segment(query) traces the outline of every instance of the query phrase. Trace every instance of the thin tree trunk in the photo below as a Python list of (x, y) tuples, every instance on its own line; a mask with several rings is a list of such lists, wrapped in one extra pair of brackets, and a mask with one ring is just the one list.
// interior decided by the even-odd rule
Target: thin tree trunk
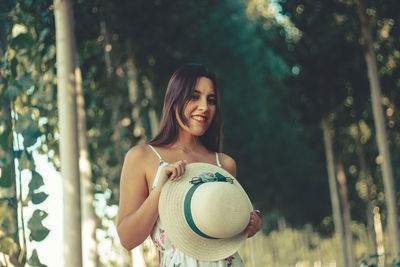
[(378, 255), (377, 249), (376, 236), (373, 211), (375, 206), (374, 202), (376, 197), (376, 194), (372, 192), (373, 183), (373, 179), (370, 171), (366, 162), (365, 155), (364, 145), (361, 141), (362, 137), (361, 127), (359, 122), (356, 123), (357, 127), (357, 153), (359, 161), (360, 171), (360, 179), (365, 183), (367, 190), (366, 195), (359, 195), (364, 200), (366, 204), (366, 208), (367, 224), (369, 241), (368, 248), (369, 255)]
[(75, 54), (75, 40), (73, 30), (73, 13), (71, 4), (71, 0), (54, 0), (54, 4), (56, 35), (58, 101), (60, 137), (60, 148), (61, 172), (63, 179), (64, 215), (64, 266), (73, 266), (77, 267), (82, 266), (81, 225), (80, 186), (78, 160), (79, 156), (77, 132), (77, 125), (76, 102), (74, 58)]
[(153, 87), (151, 83), (148, 78), (145, 75), (142, 79), (142, 82), (144, 86), (145, 90), (145, 95), (148, 100), (150, 105), (148, 114), (150, 122), (151, 134), (152, 138), (153, 137), (158, 133), (159, 129), (159, 119), (153, 106)]
[[(120, 114), (119, 110), (121, 103), (121, 98), (120, 94), (112, 94), (111, 96), (113, 105), (111, 114), (112, 118), (113, 125), (112, 126), (114, 130), (111, 138), (115, 146), (114, 154), (118, 162), (118, 166), (122, 166), (123, 157), (123, 153), (120, 146), (121, 140), (121, 131)], [(104, 57), (106, 68), (106, 75), (109, 86), (112, 82), (114, 77), (113, 71), (114, 69), (112, 61), (111, 50), (112, 52), (112, 46), (105, 22), (101, 21), (100, 25), (101, 33), (104, 38)]]
[(100, 24), (101, 33), (104, 37), (105, 44), (104, 49), (104, 58), (106, 66), (106, 70), (107, 78), (109, 81), (111, 79), (113, 70), (111, 60), (111, 53), (110, 53), (112, 45), (111, 47), (111, 45), (109, 35), (107, 31), (105, 21), (101, 21)]
[(343, 226), (343, 220), (341, 212), (340, 203), (335, 175), (335, 168), (333, 148), (332, 141), (332, 131), (329, 120), (328, 118), (322, 118), (322, 127), (323, 131), (326, 156), (328, 176), (332, 208), (335, 230), (336, 235), (339, 237), (340, 246), (342, 250), (342, 262), (337, 266), (343, 266), (350, 267), (348, 264), (348, 260), (346, 256), (346, 251), (347, 251), (345, 239), (345, 234)]
[(394, 182), (390, 153), (388, 145), (388, 140), (386, 131), (385, 120), (381, 103), (381, 91), (377, 68), (376, 58), (373, 46), (372, 32), (370, 22), (366, 10), (365, 0), (358, 0), (358, 10), (361, 23), (361, 29), (364, 45), (364, 53), (368, 71), (368, 75), (371, 92), (372, 106), (374, 117), (378, 147), (382, 161), (381, 165), (385, 195), (388, 217), (388, 226), (393, 250), (393, 254), (397, 261), (400, 256), (400, 238), (398, 226), (398, 216), (396, 200), (396, 192)]
[(76, 55), (75, 74), (76, 82), (77, 104), (78, 137), (79, 143), (79, 166), (81, 182), (81, 198), (82, 220), (82, 243), (83, 267), (95, 267), (99, 265), (99, 262), (97, 254), (97, 245), (96, 236), (97, 218), (95, 214), (93, 205), (94, 199), (92, 181), (92, 177), (91, 164), (89, 158), (89, 153), (86, 131), (86, 115), (82, 84), (82, 78), (81, 71), (78, 65), (78, 60)]
[(374, 222), (376, 237), (377, 248), (378, 258), (378, 266), (384, 266), (385, 260), (385, 251), (383, 243), (383, 230), (381, 221), (380, 210), (378, 206), (375, 206), (373, 210), (374, 218)]
[(132, 106), (132, 119), (134, 124), (134, 128), (133, 132), (134, 136), (140, 138), (139, 143), (146, 141), (146, 134), (142, 123), (141, 114), (141, 107), (137, 71), (134, 59), (133, 52), (132, 44), (128, 41), (126, 47), (128, 56), (126, 64), (127, 68), (128, 85), (129, 93), (129, 99)]
[(370, 255), (378, 255), (377, 252), (376, 234), (375, 230), (373, 212), (373, 206), (371, 202), (372, 201), (367, 200), (366, 203), (366, 211), (367, 225), (368, 245), (367, 247), (369, 256)]
[(347, 258), (349, 266), (354, 266), (356, 263), (354, 254), (352, 233), (351, 224), (351, 217), (350, 206), (348, 200), (348, 195), (346, 175), (345, 174), (343, 165), (341, 161), (337, 159), (337, 179), (339, 183), (340, 189), (340, 194), (342, 202), (343, 216), (346, 247)]

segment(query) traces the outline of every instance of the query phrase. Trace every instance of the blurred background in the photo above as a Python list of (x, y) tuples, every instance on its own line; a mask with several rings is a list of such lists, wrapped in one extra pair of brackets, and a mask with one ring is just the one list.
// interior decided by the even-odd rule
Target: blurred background
[[(400, 266), (400, 241), (398, 220), (400, 163), (400, 24), (400, 2), (393, 0), (218, 0), (136, 0), (132, 1), (82, 0), (53, 2), (48, 0), (0, 0), (0, 266), (63, 266), (70, 249), (82, 253), (82, 266), (158, 266), (158, 254), (149, 240), (131, 252), (121, 249), (115, 228), (119, 191), (119, 177), (125, 153), (135, 144), (147, 142), (157, 131), (166, 87), (173, 72), (183, 64), (191, 62), (204, 64), (216, 74), (222, 94), (223, 130), (223, 152), (235, 158), (238, 168), (237, 177), (248, 193), (255, 207), (261, 211), (264, 227), (255, 237), (246, 241), (240, 252), (247, 266), (330, 266)], [(56, 70), (64, 67), (61, 58), (72, 59), (74, 66), (72, 76), (77, 100), (70, 113), (77, 127), (75, 134), (78, 151), (71, 156), (79, 165), (75, 200), (82, 203), (73, 215), (67, 212), (68, 199), (60, 170), (60, 106), (69, 102), (67, 98), (56, 101), (63, 81)], [(64, 23), (57, 24), (57, 10), (69, 3)], [(76, 242), (83, 242), (80, 248), (66, 242), (66, 233), (78, 233)], [(80, 217), (79, 227), (65, 223), (65, 217)], [(66, 42), (70, 53), (60, 53), (58, 49)]]

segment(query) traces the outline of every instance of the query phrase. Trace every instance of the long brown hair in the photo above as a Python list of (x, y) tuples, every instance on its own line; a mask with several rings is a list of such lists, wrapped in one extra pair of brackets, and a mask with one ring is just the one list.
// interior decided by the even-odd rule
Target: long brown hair
[(205, 66), (198, 64), (186, 64), (177, 69), (170, 79), (165, 96), (159, 133), (148, 143), (155, 146), (161, 146), (170, 144), (177, 140), (178, 135), (179, 125), (175, 115), (175, 109), (177, 109), (177, 113), (183, 124), (187, 125), (187, 121), (184, 115), (184, 110), (194, 91), (197, 81), (201, 77), (205, 77), (210, 79), (213, 84), (216, 101), (216, 111), (214, 117), (210, 126), (205, 133), (201, 136), (199, 138), (200, 143), (205, 146), (208, 150), (212, 151), (219, 152), (221, 147), (221, 139), (222, 133), (221, 118), (220, 94), (215, 75), (209, 71)]

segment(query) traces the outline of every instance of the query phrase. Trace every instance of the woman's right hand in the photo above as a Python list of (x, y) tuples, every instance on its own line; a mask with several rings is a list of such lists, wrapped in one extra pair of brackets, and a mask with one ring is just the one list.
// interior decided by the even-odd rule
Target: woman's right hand
[(185, 173), (185, 169), (187, 162), (186, 160), (181, 160), (174, 163), (169, 164), (163, 167), (160, 174), (160, 179), (159, 183), (163, 186), (166, 182), (169, 178), (169, 180), (174, 180), (178, 179)]

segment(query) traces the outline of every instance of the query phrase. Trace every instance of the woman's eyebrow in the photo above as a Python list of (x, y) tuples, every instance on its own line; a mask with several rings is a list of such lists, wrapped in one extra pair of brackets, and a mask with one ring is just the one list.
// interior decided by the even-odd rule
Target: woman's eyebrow
[[(193, 93), (201, 94), (201, 91), (200, 91), (196, 89), (194, 89)], [(216, 97), (216, 94), (214, 93), (212, 93), (207, 96)]]

